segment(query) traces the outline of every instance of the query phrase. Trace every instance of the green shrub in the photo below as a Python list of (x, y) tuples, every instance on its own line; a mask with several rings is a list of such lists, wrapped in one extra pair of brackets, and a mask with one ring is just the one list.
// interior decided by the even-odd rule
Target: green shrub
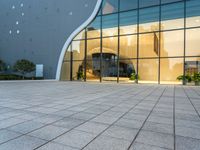
[(182, 81), (191, 82), (192, 81), (192, 77), (189, 75), (181, 75), (177, 77), (177, 80)]
[(23, 60), (18, 60), (15, 64), (13, 68), (14, 68), (14, 70), (20, 73), (20, 75), (21, 73), (24, 80), (26, 74), (31, 72), (35, 71), (35, 64), (34, 63), (29, 61), (30, 60), (21, 59)]
[(1, 59), (0, 61), (0, 72), (2, 72), (6, 70), (6, 65)]

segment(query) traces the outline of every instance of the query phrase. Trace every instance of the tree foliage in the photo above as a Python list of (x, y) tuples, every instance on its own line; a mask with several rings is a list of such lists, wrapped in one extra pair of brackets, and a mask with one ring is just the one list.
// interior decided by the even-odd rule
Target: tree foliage
[(35, 64), (34, 63), (29, 61), (30, 60), (20, 59), (22, 60), (18, 60), (15, 64), (13, 68), (14, 68), (14, 70), (22, 74), (24, 78), (25, 74), (35, 71)]

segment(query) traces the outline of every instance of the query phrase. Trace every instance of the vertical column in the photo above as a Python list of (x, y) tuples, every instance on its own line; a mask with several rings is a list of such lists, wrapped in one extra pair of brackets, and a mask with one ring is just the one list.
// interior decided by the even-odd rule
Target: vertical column
[(137, 5), (137, 72), (136, 83), (138, 83), (139, 77), (139, 0), (138, 0)]
[(70, 45), (70, 56), (71, 54), (70, 59), (70, 81), (74, 80), (72, 79), (73, 73), (72, 74), (73, 70), (73, 56), (72, 43)]
[(117, 59), (117, 83), (119, 83), (119, 60), (120, 46), (120, 12), (119, 14), (120, 10), (120, 0), (118, 0), (118, 51), (117, 56), (118, 54)]
[(184, 2), (184, 52), (183, 65), (183, 74), (184, 78), (183, 79), (183, 83), (181, 84), (185, 85), (186, 84), (185, 73), (185, 63), (186, 49), (186, 0)]
[(102, 43), (103, 45), (102, 40), (103, 35), (102, 30), (102, 22), (103, 10), (102, 9), (103, 3), (102, 1), (100, 12), (101, 10), (100, 21), (100, 82), (102, 82)]
[(84, 65), (84, 79), (85, 83), (87, 79), (87, 73), (86, 75), (87, 71), (86, 73), (87, 65), (87, 32), (86, 28), (87, 30), (87, 26), (84, 30), (85, 30), (85, 52)]
[(159, 62), (158, 67), (158, 84), (160, 84), (160, 69), (161, 71), (160, 67), (162, 66), (160, 64), (161, 60), (160, 62), (161, 50), (161, 0), (159, 2), (159, 51), (158, 49), (159, 53), (158, 51), (159, 55), (159, 57), (158, 64)]

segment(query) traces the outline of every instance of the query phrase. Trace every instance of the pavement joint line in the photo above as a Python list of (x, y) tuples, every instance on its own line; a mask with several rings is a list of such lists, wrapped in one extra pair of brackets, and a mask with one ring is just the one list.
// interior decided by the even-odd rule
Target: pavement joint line
[(188, 99), (190, 103), (193, 107), (199, 118), (200, 120), (200, 115), (198, 111), (194, 105), (192, 101), (186, 91), (184, 87), (183, 90), (185, 94), (186, 94), (187, 98)]
[[(124, 102), (125, 101), (127, 100), (122, 100), (121, 102), (113, 106), (99, 114), (98, 114), (95, 116), (91, 118), (76, 126), (71, 129), (56, 137), (41, 145), (35, 148), (34, 150), (36, 150), (41, 147), (51, 142), (65, 134), (71, 131), (79, 126), (80, 126), (89, 121), (97, 117), (98, 116), (99, 116), (104, 113), (110, 110), (116, 106)], [(138, 93), (136, 94), (134, 95), (136, 95), (144, 91), (143, 89), (138, 89)], [(150, 88), (152, 87), (149, 87), (145, 89), (145, 91), (149, 89)], [(82, 112), (84, 112), (83, 110)], [(79, 111), (78, 113), (80, 113)]]
[[(104, 130), (100, 133), (92, 140), (80, 150), (83, 150), (85, 148), (96, 139), (101, 135), (108, 129), (112, 126), (118, 121), (122, 118), (132, 110), (139, 104), (143, 101), (145, 100), (145, 98), (152, 94), (153, 91), (152, 90), (149, 94), (142, 99), (136, 104), (131, 108), (124, 114), (114, 122), (111, 124)], [(158, 88), (157, 86), (156, 88)]]
[(176, 117), (175, 114), (176, 116), (175, 110), (176, 106), (175, 103), (176, 105), (175, 100), (176, 100), (175, 97), (176, 86), (174, 86), (173, 91), (173, 132), (174, 142), (173, 140), (174, 144), (174, 150), (176, 150), (176, 129), (175, 122), (176, 124), (175, 117)]
[(149, 113), (142, 125), (136, 135), (127, 149), (128, 150), (130, 150), (131, 147), (134, 143), (140, 132), (144, 126), (146, 122), (150, 116), (156, 106), (160, 100), (166, 89), (166, 86), (163, 90), (162, 94), (161, 94), (156, 102)]

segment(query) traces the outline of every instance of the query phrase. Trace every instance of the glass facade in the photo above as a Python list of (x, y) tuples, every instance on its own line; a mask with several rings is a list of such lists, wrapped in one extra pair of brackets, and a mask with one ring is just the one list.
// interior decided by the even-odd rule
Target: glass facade
[(61, 80), (69, 80), (90, 81), (107, 82), (144, 83), (171, 84), (182, 84), (182, 82), (177, 80), (177, 77), (181, 75), (192, 74), (200, 71), (200, 0), (104, 0), (97, 16), (89, 25), (74, 38), (66, 52), (62, 67)]

